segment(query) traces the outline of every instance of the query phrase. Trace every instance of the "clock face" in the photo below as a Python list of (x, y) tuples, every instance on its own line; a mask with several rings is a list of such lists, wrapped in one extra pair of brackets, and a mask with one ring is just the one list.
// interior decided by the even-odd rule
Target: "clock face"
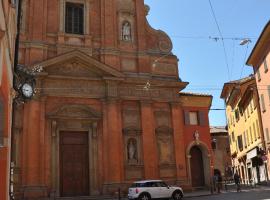
[(25, 97), (30, 98), (33, 94), (33, 89), (31, 85), (27, 83), (24, 83), (22, 87), (22, 92)]

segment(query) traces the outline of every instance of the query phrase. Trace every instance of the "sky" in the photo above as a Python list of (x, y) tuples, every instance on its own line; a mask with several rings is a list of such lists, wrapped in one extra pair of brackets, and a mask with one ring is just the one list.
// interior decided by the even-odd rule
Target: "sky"
[[(173, 52), (179, 59), (178, 67), (181, 80), (191, 82), (184, 91), (208, 94), (213, 95), (213, 100), (211, 109), (225, 109), (224, 100), (219, 98), (225, 82), (242, 78), (253, 73), (253, 69), (245, 64), (264, 27), (270, 19), (270, 0), (145, 0), (145, 4), (150, 5), (150, 11), (147, 18), (151, 26), (155, 29), (159, 29), (165, 31), (169, 36), (173, 43)], [(211, 110), (209, 114), (210, 126), (226, 126), (226, 118), (225, 111), (221, 111)], [(252, 40), (245, 45), (240, 45), (241, 40), (245, 38)], [(211, 5), (215, 14), (215, 19), (212, 15)], [(222, 41), (221, 36), (224, 38)]]

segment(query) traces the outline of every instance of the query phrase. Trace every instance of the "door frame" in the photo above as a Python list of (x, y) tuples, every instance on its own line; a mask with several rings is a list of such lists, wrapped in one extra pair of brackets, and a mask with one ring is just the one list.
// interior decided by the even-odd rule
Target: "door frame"
[[(194, 186), (193, 180), (194, 182), (194, 176), (195, 178), (196, 174), (191, 174), (191, 183), (192, 187), (201, 187), (205, 185), (205, 180), (204, 169), (204, 165), (203, 154), (200, 148), (199, 147), (194, 145), (191, 149), (190, 152), (191, 157), (190, 160), (191, 166), (190, 164), (191, 170), (191, 172), (194, 172), (194, 166), (196, 170), (201, 171), (198, 173), (203, 173), (199, 175), (202, 176), (200, 181), (202, 181), (203, 185)], [(197, 159), (196, 158), (201, 161), (199, 168), (203, 167), (203, 170), (197, 168), (193, 165), (194, 163), (192, 162)], [(195, 159), (191, 156), (194, 156), (194, 153), (197, 154)], [(192, 150), (194, 149), (195, 151), (197, 151), (192, 154)], [(198, 164), (200, 163), (196, 163), (196, 160), (195, 163)], [(192, 169), (193, 167), (193, 171)], [(195, 184), (197, 185), (197, 183)], [(200, 157), (202, 158), (199, 158)]]
[(191, 157), (190, 152), (192, 147), (195, 146), (199, 147), (202, 153), (204, 170), (205, 186), (211, 186), (211, 180), (213, 169), (212, 159), (211, 156), (210, 151), (207, 145), (203, 142), (199, 140), (200, 141), (192, 141), (188, 146), (186, 150), (187, 167), (188, 171), (188, 182), (192, 187), (192, 183), (191, 164)]
[(52, 164), (51, 171), (52, 191), (56, 197), (60, 197), (61, 194), (60, 175), (60, 132), (64, 131), (71, 132), (73, 131), (78, 132), (88, 132), (88, 153), (89, 159), (88, 157), (89, 175), (89, 195), (95, 195), (99, 193), (98, 188), (98, 155), (97, 126), (97, 122), (90, 121), (70, 120), (50, 120), (51, 128), (51, 155), (52, 161), (51, 159)]

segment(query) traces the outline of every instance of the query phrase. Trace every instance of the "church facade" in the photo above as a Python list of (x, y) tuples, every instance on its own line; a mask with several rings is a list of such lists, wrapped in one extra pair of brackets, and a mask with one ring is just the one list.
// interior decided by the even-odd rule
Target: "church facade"
[(13, 156), (15, 167), (15, 188), (17, 196), (26, 198), (37, 197), (64, 197), (115, 194), (119, 187), (124, 193), (133, 181), (144, 179), (162, 179), (172, 184), (178, 184), (185, 188), (209, 186), (213, 168), (208, 115), (213, 96), (180, 92), (189, 84), (179, 79), (178, 58), (171, 53), (172, 43), (169, 37), (162, 31), (153, 29), (146, 20), (149, 9), (142, 0), (39, 0), (32, 1), (23, 0), (20, 51), (20, 63), (28, 68), (42, 67), (43, 71), (36, 76), (36, 96), (23, 105), (16, 108), (13, 126)]

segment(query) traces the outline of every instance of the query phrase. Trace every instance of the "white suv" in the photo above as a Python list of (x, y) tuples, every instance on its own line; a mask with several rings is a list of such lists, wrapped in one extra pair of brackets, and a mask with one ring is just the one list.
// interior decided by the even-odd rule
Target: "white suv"
[(154, 199), (169, 199), (178, 200), (182, 199), (183, 195), (183, 191), (182, 188), (175, 186), (168, 186), (164, 181), (158, 180), (146, 180), (142, 181), (138, 181), (133, 183), (129, 189), (128, 198), (129, 199), (147, 200)]

